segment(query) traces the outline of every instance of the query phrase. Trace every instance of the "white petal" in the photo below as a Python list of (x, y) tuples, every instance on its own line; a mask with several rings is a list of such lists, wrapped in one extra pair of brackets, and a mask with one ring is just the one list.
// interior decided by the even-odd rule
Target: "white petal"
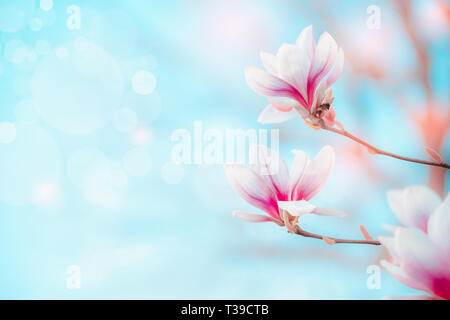
[(395, 249), (401, 262), (401, 266), (404, 272), (423, 286), (431, 290), (434, 280), (445, 276), (446, 268), (448, 273), (448, 267), (443, 260), (441, 251), (431, 240), (426, 234), (419, 230), (414, 228), (406, 228), (400, 227), (396, 229), (395, 238)]
[(432, 190), (426, 186), (417, 185), (409, 187), (404, 190), (404, 213), (408, 215), (408, 219), (412, 225), (426, 232), (427, 230), (427, 221), (430, 216), (442, 202), (441, 198)]
[(304, 108), (301, 104), (294, 100), (290, 99), (268, 98), (269, 103), (278, 110), (282, 112), (288, 112), (293, 110), (291, 109), (296, 109), (301, 116), (305, 118), (309, 116), (310, 115), (309, 111)]
[(289, 182), (291, 193), (290, 198), (292, 201), (292, 193), (300, 182), (302, 178), (309, 163), (309, 158), (303, 151), (299, 150), (292, 150), (292, 153), (294, 153), (295, 157), (292, 165), (290, 171), (290, 184)]
[(430, 217), (428, 221), (428, 235), (436, 244), (442, 248), (446, 254), (450, 264), (450, 191), (446, 197), (444, 201), (434, 212)]
[(415, 185), (404, 189), (405, 190), (392, 190), (388, 191), (388, 201), (392, 211), (393, 211), (399, 221), (406, 226), (413, 226), (425, 231), (427, 230), (427, 222), (429, 217), (440, 204), (441, 201), (438, 195), (428, 187), (419, 185)]
[(271, 105), (268, 105), (261, 113), (258, 118), (258, 122), (262, 123), (263, 124), (276, 124), (284, 122), (298, 116), (298, 114), (297, 110), (292, 110), (288, 112), (281, 112)]
[(278, 200), (287, 200), (289, 188), (288, 184), (289, 174), (286, 164), (278, 153), (262, 145), (250, 145), (249, 158), (251, 168), (261, 176), (265, 180), (267, 185), (272, 188), (276, 195)]
[(312, 60), (315, 50), (315, 45), (312, 27), (312, 25), (311, 25), (302, 30), (302, 31), (297, 39), (296, 44), (297, 46), (307, 53), (309, 59)]
[(288, 99), (268, 98), (269, 103), (278, 110), (282, 112), (288, 112), (295, 108), (299, 103), (293, 100), (289, 99)]
[(290, 214), (293, 216), (300, 216), (313, 212), (313, 210), (317, 207), (304, 200), (300, 200), (302, 201), (278, 201), (278, 205), (280, 209), (285, 210)]
[(277, 61), (277, 57), (271, 53), (261, 52), (260, 54), (261, 60), (264, 66), (269, 73), (274, 76), (278, 76), (278, 72), (277, 67), (278, 63)]
[(390, 255), (396, 264), (400, 264), (401, 260), (401, 259), (396, 251), (395, 246), (395, 241), (394, 237), (390, 236), (380, 236), (379, 239), (380, 243), (387, 249)]
[(332, 69), (327, 78), (326, 83), (326, 87), (328, 88), (336, 82), (336, 81), (340, 76), (343, 70), (344, 62), (344, 53), (342, 49), (343, 48), (339, 48), (336, 62), (333, 69)]
[(297, 46), (289, 44), (283, 44), (277, 53), (278, 63), (278, 71), (280, 78), (284, 80), (296, 88), (303, 98), (298, 101), (306, 108), (308, 108), (306, 103), (307, 85), (309, 70), (311, 65), (311, 61), (306, 52)]
[(390, 209), (391, 209), (399, 221), (405, 226), (411, 226), (407, 217), (404, 213), (404, 207), (403, 190), (399, 189), (393, 189), (395, 190), (391, 190), (387, 191), (387, 198)]
[(233, 216), (237, 216), (242, 219), (248, 222), (254, 222), (252, 223), (263, 222), (277, 222), (277, 221), (270, 217), (263, 215), (247, 213), (248, 212), (236, 211), (238, 210), (232, 212)]
[(312, 161), (311, 161), (306, 169), (304, 176), (300, 183), (294, 191), (294, 196), (293, 200), (308, 200), (315, 196), (321, 189), (324, 186), (333, 166), (335, 157), (333, 148), (330, 146), (324, 146), (321, 150)]
[(322, 216), (331, 216), (344, 217), (348, 215), (344, 212), (343, 211), (332, 208), (322, 207), (317, 207), (311, 212), (314, 214)]
[(390, 263), (389, 262), (385, 260), (381, 260), (380, 265), (384, 268), (397, 280), (405, 285), (415, 289), (421, 290), (425, 290), (426, 288), (421, 284), (416, 281), (407, 275), (400, 267)]
[(299, 95), (297, 90), (291, 85), (283, 80), (276, 77), (256, 67), (249, 66), (245, 68), (245, 72), (246, 80), (249, 86), (256, 92), (264, 96), (288, 97), (293, 99), (297, 99)]
[(268, 186), (264, 179), (251, 169), (239, 164), (226, 164), (224, 167), (227, 178), (235, 191), (246, 201), (252, 205), (266, 212), (275, 219), (279, 219), (278, 207), (276, 202), (277, 200), (272, 188)]

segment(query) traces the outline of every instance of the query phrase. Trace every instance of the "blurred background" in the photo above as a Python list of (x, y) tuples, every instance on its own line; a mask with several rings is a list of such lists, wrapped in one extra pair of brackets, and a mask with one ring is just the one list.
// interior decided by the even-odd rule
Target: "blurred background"
[[(316, 40), (323, 31), (328, 31), (345, 51), (344, 73), (333, 87), (337, 119), (351, 132), (381, 148), (408, 156), (426, 159), (425, 146), (432, 147), (449, 160), (450, 146), (446, 136), (449, 126), (449, 1), (306, 1), (292, 0), (166, 1), (0, 0), (0, 298), (25, 299), (113, 299), (372, 299), (416, 293), (382, 271), (379, 290), (367, 288), (368, 268), (387, 255), (381, 247), (350, 245), (327, 246), (321, 241), (290, 235), (274, 224), (249, 224), (230, 215), (234, 209), (260, 213), (235, 194), (226, 179), (221, 164), (179, 164), (171, 162), (172, 134), (182, 128), (193, 134), (195, 121), (201, 121), (204, 130), (249, 129), (279, 129), (281, 154), (289, 164), (293, 161), (292, 149), (302, 149), (312, 157), (327, 143), (335, 148), (337, 160), (328, 182), (313, 202), (349, 212), (345, 219), (314, 216), (303, 218), (300, 223), (307, 231), (348, 238), (361, 238), (358, 224), (363, 223), (374, 237), (387, 233), (382, 225), (397, 223), (387, 204), (386, 190), (427, 183), (442, 196), (446, 191), (446, 171), (369, 154), (349, 140), (331, 133), (309, 129), (299, 118), (276, 126), (262, 126), (256, 121), (267, 100), (253, 92), (245, 82), (243, 67), (250, 65), (261, 67), (259, 52), (276, 52), (283, 42), (294, 43), (301, 30), (312, 23)], [(79, 273), (79, 286), (68, 286), (73, 269)], [(378, 11), (379, 26), (367, 21)]]

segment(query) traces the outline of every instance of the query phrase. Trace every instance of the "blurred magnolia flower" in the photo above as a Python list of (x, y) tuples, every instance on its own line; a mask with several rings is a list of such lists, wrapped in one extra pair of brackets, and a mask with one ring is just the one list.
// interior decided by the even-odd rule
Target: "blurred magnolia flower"
[[(381, 265), (394, 277), (402, 283), (410, 287), (427, 292), (435, 299), (450, 299), (450, 193), (443, 202), (439, 196), (426, 186), (412, 186), (402, 190), (393, 190), (388, 192), (388, 203), (398, 219), (405, 226), (394, 229), (393, 236), (380, 236), (380, 242), (389, 250), (391, 261), (382, 260)], [(420, 298), (431, 298), (426, 296)]]
[(250, 167), (238, 164), (228, 164), (224, 166), (227, 177), (235, 191), (247, 202), (259, 209), (264, 211), (269, 215), (254, 214), (240, 211), (236, 211), (232, 213), (249, 222), (274, 222), (281, 226), (286, 226), (290, 232), (294, 232), (299, 217), (309, 213), (320, 215), (345, 216), (343, 212), (333, 209), (316, 206), (308, 202), (319, 192), (324, 185), (329, 175), (334, 162), (334, 150), (329, 146), (325, 146), (311, 162), (305, 153), (299, 150), (293, 150), (295, 157), (291, 170), (289, 171), (283, 159), (275, 152), (260, 145), (250, 147)]
[(264, 123), (279, 123), (294, 117), (298, 114), (305, 120), (309, 119), (312, 123), (306, 122), (317, 129), (321, 119), (329, 126), (334, 126), (335, 111), (331, 105), (334, 98), (330, 87), (338, 78), (343, 71), (344, 55), (342, 48), (338, 48), (334, 39), (326, 31), (321, 35), (316, 46), (311, 25), (300, 33), (295, 45), (283, 43), (276, 56), (269, 53), (261, 53), (261, 60), (267, 71), (251, 66), (245, 68), (246, 80), (250, 87), (258, 93), (265, 96), (278, 98), (268, 98), (269, 104), (262, 112), (257, 121)]

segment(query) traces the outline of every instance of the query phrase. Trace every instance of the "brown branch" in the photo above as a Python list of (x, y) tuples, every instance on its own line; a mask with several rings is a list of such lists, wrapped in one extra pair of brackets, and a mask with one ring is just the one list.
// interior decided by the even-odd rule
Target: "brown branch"
[(351, 134), (343, 129), (339, 129), (325, 125), (322, 120), (320, 128), (339, 134), (348, 138), (366, 147), (370, 153), (383, 155), (405, 161), (417, 163), (449, 169), (450, 165), (444, 162), (440, 163), (436, 162), (423, 160), (412, 158), (402, 156), (382, 150), (377, 148), (373, 146), (361, 139)]
[[(371, 240), (351, 240), (336, 238), (329, 237), (325, 237), (325, 238), (331, 240), (335, 243), (361, 244), (376, 245), (381, 245), (379, 241)], [(324, 240), (324, 237), (320, 235), (308, 232), (302, 229), (297, 225), (295, 227), (295, 234), (306, 237)]]

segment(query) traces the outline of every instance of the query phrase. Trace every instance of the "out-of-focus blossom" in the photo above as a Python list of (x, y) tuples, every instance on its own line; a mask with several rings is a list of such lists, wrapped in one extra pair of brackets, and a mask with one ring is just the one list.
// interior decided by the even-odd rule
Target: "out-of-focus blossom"
[[(450, 112), (447, 107), (443, 107), (438, 103), (434, 102), (432, 108), (421, 108), (420, 111), (412, 113), (413, 120), (420, 131), (427, 152), (430, 154), (429, 150), (433, 150), (440, 154), (442, 146), (449, 131), (450, 125)], [(430, 187), (440, 195), (443, 196), (445, 191), (445, 178), (447, 173), (445, 168), (433, 167), (430, 170), (430, 176), (429, 183)], [(434, 158), (434, 160), (439, 161)]]
[(291, 170), (289, 171), (283, 159), (275, 152), (260, 145), (250, 147), (250, 167), (238, 164), (225, 164), (225, 171), (228, 179), (235, 191), (247, 202), (261, 210), (265, 211), (268, 215), (254, 214), (240, 211), (236, 211), (232, 213), (249, 222), (274, 222), (281, 226), (286, 226), (289, 232), (293, 232), (299, 217), (309, 213), (320, 215), (341, 216), (346, 215), (342, 212), (334, 209), (316, 206), (308, 202), (322, 189), (329, 175), (334, 162), (334, 150), (329, 146), (325, 146), (311, 162), (307, 155), (299, 150), (293, 150), (295, 157)]
[(389, 250), (391, 261), (382, 260), (381, 265), (399, 281), (410, 287), (427, 292), (433, 299), (450, 299), (450, 193), (443, 202), (439, 196), (426, 186), (412, 186), (402, 190), (393, 190), (387, 193), (389, 204), (398, 219), (405, 226), (396, 228), (392, 236), (386, 236), (380, 237), (380, 242)]
[(280, 123), (299, 114), (302, 118), (311, 120), (313, 126), (317, 126), (321, 119), (329, 126), (334, 125), (335, 113), (331, 105), (334, 98), (330, 87), (339, 77), (343, 70), (344, 56), (343, 49), (338, 47), (334, 39), (326, 31), (321, 35), (316, 46), (311, 25), (300, 33), (295, 45), (283, 43), (276, 56), (269, 53), (261, 53), (262, 62), (267, 71), (251, 66), (245, 68), (246, 80), (250, 87), (258, 93), (265, 96), (278, 98), (268, 98), (269, 104), (263, 111), (258, 120), (262, 123)]

